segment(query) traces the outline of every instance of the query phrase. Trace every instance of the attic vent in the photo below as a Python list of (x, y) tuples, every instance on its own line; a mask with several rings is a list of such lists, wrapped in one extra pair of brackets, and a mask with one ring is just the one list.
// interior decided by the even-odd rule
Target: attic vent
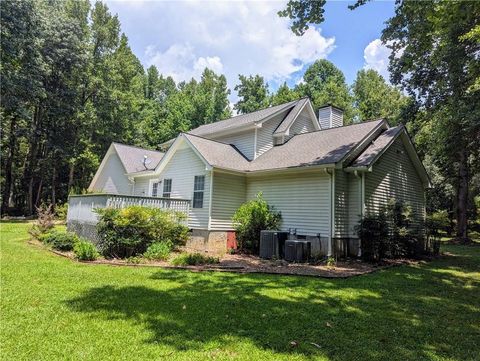
[(327, 105), (319, 108), (319, 121), (321, 129), (327, 129), (336, 127), (343, 126), (343, 110), (331, 105)]

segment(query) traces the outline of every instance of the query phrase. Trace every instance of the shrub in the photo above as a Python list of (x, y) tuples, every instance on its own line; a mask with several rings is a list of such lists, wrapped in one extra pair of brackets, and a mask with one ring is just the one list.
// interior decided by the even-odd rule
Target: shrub
[(148, 247), (146, 252), (144, 253), (144, 257), (150, 260), (167, 260), (169, 256), (173, 246), (173, 244), (171, 241), (167, 240), (168, 241), (156, 242), (158, 243), (153, 243)]
[(278, 229), (281, 223), (281, 213), (275, 211), (273, 207), (269, 206), (267, 202), (262, 198), (262, 193), (258, 193), (256, 199), (247, 202), (240, 206), (232, 218), (235, 226), (236, 236), (240, 250), (248, 250), (256, 253), (259, 249), (260, 234), (261, 230), (273, 230)]
[(377, 261), (383, 258), (386, 252), (386, 245), (385, 243), (388, 238), (388, 225), (384, 211), (379, 214), (367, 215), (363, 217), (355, 228), (356, 231), (361, 241), (362, 258), (366, 261), (372, 262), (373, 261)]
[(451, 222), (447, 210), (441, 210), (428, 215), (427, 216), (426, 223), (427, 229), (435, 230), (436, 233), (444, 232), (449, 234), (451, 229)]
[(172, 264), (176, 266), (198, 265), (211, 264), (215, 264), (219, 263), (219, 258), (209, 256), (205, 256), (199, 253), (183, 253), (177, 257), (172, 260)]
[(100, 215), (97, 227), (97, 231), (100, 237), (99, 247), (105, 256), (125, 258), (143, 254), (151, 244), (164, 241), (171, 241), (174, 247), (180, 245), (184, 244), (188, 236), (188, 228), (179, 222), (186, 218), (182, 213), (146, 207), (136, 206), (132, 206), (121, 209), (105, 208), (96, 211)]
[(74, 247), (75, 243), (78, 242), (79, 238), (75, 233), (55, 230), (49, 232), (39, 236), (39, 240), (46, 244), (51, 245), (52, 248), (61, 251), (71, 251)]
[(99, 254), (95, 246), (95, 245), (90, 242), (83, 239), (79, 239), (79, 241), (75, 243), (73, 250), (76, 258), (79, 260), (86, 261), (92, 261), (97, 259), (99, 255)]
[(68, 203), (63, 203), (65, 204), (57, 205), (55, 208), (55, 218), (59, 220), (65, 221), (67, 217), (68, 209)]
[(401, 201), (393, 199), (390, 199), (385, 209), (389, 231), (389, 236), (386, 241), (386, 250), (393, 258), (405, 256), (414, 256), (418, 250), (417, 248), (418, 242), (414, 235), (411, 225), (412, 217), (412, 207)]
[(378, 261), (388, 256), (392, 258), (405, 257), (415, 257), (426, 251), (430, 251), (428, 245), (425, 241), (425, 235), (421, 227), (412, 225), (412, 209), (409, 205), (395, 199), (391, 199), (386, 206), (377, 214), (372, 214), (365, 216), (355, 228), (358, 235), (361, 240), (362, 248), (362, 256), (365, 261)]
[(37, 214), (37, 218), (36, 222), (29, 231), (29, 232), (34, 238), (38, 239), (41, 235), (46, 233), (54, 227), (54, 214), (52, 205), (47, 205), (43, 203), (39, 206), (41, 207), (36, 207)]

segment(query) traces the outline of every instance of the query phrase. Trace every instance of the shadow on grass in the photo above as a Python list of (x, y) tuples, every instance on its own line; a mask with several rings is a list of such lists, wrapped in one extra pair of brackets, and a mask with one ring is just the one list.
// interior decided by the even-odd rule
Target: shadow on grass
[[(151, 287), (141, 286), (114, 287), (109, 285), (92, 288), (78, 298), (67, 301), (74, 311), (91, 313), (111, 319), (129, 320), (145, 326), (153, 336), (145, 342), (166, 344), (178, 350), (203, 350), (206, 342), (216, 342), (221, 347), (233, 348), (240, 342), (247, 342), (272, 353), (297, 354), (310, 358), (321, 355), (333, 360), (374, 359), (382, 360), (431, 359), (439, 356), (455, 359), (475, 359), (478, 350), (480, 311), (479, 279), (465, 273), (458, 275), (448, 272), (448, 267), (461, 267), (463, 262), (469, 264), (468, 270), (479, 271), (477, 254), (475, 268), (466, 257), (459, 256), (416, 267), (401, 267), (373, 274), (345, 280), (310, 279), (286, 276), (246, 275), (222, 273), (193, 273), (186, 271), (162, 271), (154, 273), (148, 281)], [(298, 347), (292, 349), (289, 343), (294, 340), (300, 342)]]

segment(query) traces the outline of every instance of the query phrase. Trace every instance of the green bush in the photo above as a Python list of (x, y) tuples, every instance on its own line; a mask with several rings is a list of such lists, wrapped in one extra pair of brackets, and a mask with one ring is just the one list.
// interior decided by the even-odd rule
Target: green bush
[(380, 260), (385, 257), (386, 251), (386, 243), (388, 239), (388, 225), (384, 211), (378, 214), (367, 215), (363, 217), (355, 228), (361, 243), (362, 258), (366, 261), (371, 262)]
[(205, 256), (199, 253), (183, 253), (172, 260), (172, 264), (176, 266), (198, 265), (211, 264), (216, 264), (220, 262), (218, 257)]
[(158, 243), (153, 243), (149, 246), (144, 254), (144, 257), (150, 260), (167, 260), (172, 250), (173, 244), (171, 241), (167, 240), (168, 241), (156, 242)]
[(167, 241), (171, 241), (174, 247), (185, 244), (188, 234), (188, 228), (180, 222), (185, 219), (185, 215), (181, 213), (154, 208), (137, 206), (131, 206), (122, 209), (106, 208), (97, 210), (99, 217), (99, 221), (97, 225), (97, 231), (100, 237), (99, 247), (104, 255), (108, 257), (112, 257), (127, 258), (143, 254), (152, 243)]
[(56, 204), (55, 211), (55, 218), (59, 220), (65, 221), (67, 217), (68, 209), (68, 203), (63, 203), (65, 204), (57, 205)]
[(78, 242), (79, 238), (75, 233), (55, 230), (49, 232), (39, 236), (39, 240), (45, 244), (50, 245), (53, 249), (61, 251), (70, 251), (74, 248), (74, 244)]
[(258, 193), (256, 199), (244, 203), (235, 213), (232, 219), (235, 226), (236, 236), (239, 248), (257, 253), (259, 249), (260, 234), (261, 230), (273, 230), (278, 229), (281, 223), (281, 213), (274, 210), (262, 197), (262, 193)]
[(438, 233), (443, 232), (449, 234), (451, 230), (451, 223), (448, 212), (447, 210), (441, 210), (427, 215), (426, 223), (427, 229), (431, 230)]
[(424, 229), (412, 225), (412, 208), (407, 204), (401, 201), (391, 199), (385, 207), (377, 214), (371, 214), (364, 216), (355, 229), (361, 241), (362, 254), (362, 258), (367, 261), (378, 261), (386, 257), (394, 258), (405, 257), (416, 257), (425, 252), (431, 250), (426, 249), (427, 245), (425, 238)]
[(90, 242), (83, 239), (81, 239), (77, 242), (76, 242), (73, 249), (75, 256), (78, 260), (87, 261), (91, 261), (96, 260), (99, 256), (99, 254), (95, 246), (95, 245)]

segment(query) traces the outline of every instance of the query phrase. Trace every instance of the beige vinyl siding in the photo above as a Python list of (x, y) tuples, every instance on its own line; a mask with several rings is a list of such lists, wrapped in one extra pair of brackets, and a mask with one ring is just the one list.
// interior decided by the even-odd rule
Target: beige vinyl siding
[(319, 171), (314, 171), (288, 175), (273, 175), (268, 177), (256, 178), (257, 177), (247, 178), (247, 199), (254, 199), (259, 191), (263, 192), (263, 196), (269, 204), (282, 213), (282, 221), (281, 230), (287, 230), (290, 228), (296, 228), (298, 234), (314, 235), (320, 233), (322, 237), (329, 237), (330, 227), (330, 176)]
[(252, 160), (254, 156), (255, 132), (256, 131), (252, 129), (245, 132), (238, 133), (233, 135), (210, 138), (218, 141), (229, 144), (233, 144), (244, 156), (250, 160)]
[(256, 149), (257, 151), (256, 155), (257, 157), (264, 153), (273, 147), (273, 134), (285, 117), (285, 112), (281, 112), (283, 113), (277, 115), (271, 119), (263, 123), (261, 128), (257, 128), (257, 145)]
[[(141, 196), (149, 196), (150, 192), (149, 187), (149, 182), (151, 178), (145, 178), (141, 177), (143, 178), (135, 178), (134, 191), (134, 195)], [(159, 177), (155, 177), (156, 180)]]
[(335, 230), (334, 237), (349, 237), (348, 228), (348, 222), (349, 218), (348, 211), (348, 200), (349, 196), (348, 191), (348, 175), (342, 170), (335, 170), (335, 216), (334, 220)]
[(372, 172), (365, 173), (365, 205), (367, 214), (377, 212), (392, 198), (403, 201), (411, 205), (417, 225), (425, 219), (425, 201), (424, 188), (416, 170), (413, 165), (400, 138), (397, 138), (394, 142), (378, 160), (374, 163)]
[(190, 206), (188, 226), (192, 228), (203, 229), (208, 229), (209, 209), (210, 185), (211, 176), (204, 163), (191, 148), (187, 146), (186, 148), (182, 148), (177, 150), (157, 179), (162, 179), (167, 178), (172, 179), (172, 184), (171, 197), (193, 200), (194, 181), (194, 177), (200, 175), (205, 175), (205, 183), (203, 204), (203, 208), (194, 208)]
[(233, 230), (231, 219), (236, 210), (246, 201), (246, 180), (244, 176), (239, 176), (215, 172), (213, 175), (212, 206), (210, 224), (210, 229), (217, 230)]
[(291, 126), (289, 131), (289, 135), (285, 139), (289, 139), (295, 135), (310, 132), (312, 132), (316, 130), (312, 122), (312, 119), (306, 113), (306, 109), (304, 109), (296, 119), (292, 125)]
[(109, 155), (104, 166), (95, 183), (92, 187), (92, 190), (105, 193), (116, 194), (131, 195), (131, 184), (128, 180), (127, 176), (125, 175), (126, 171), (117, 154), (114, 152)]
[(348, 230), (349, 236), (357, 238), (357, 235), (354, 228), (358, 223), (361, 217), (361, 213), (362, 211), (361, 206), (361, 178), (354, 175), (351, 172), (348, 176), (348, 201), (347, 199), (348, 207)]

